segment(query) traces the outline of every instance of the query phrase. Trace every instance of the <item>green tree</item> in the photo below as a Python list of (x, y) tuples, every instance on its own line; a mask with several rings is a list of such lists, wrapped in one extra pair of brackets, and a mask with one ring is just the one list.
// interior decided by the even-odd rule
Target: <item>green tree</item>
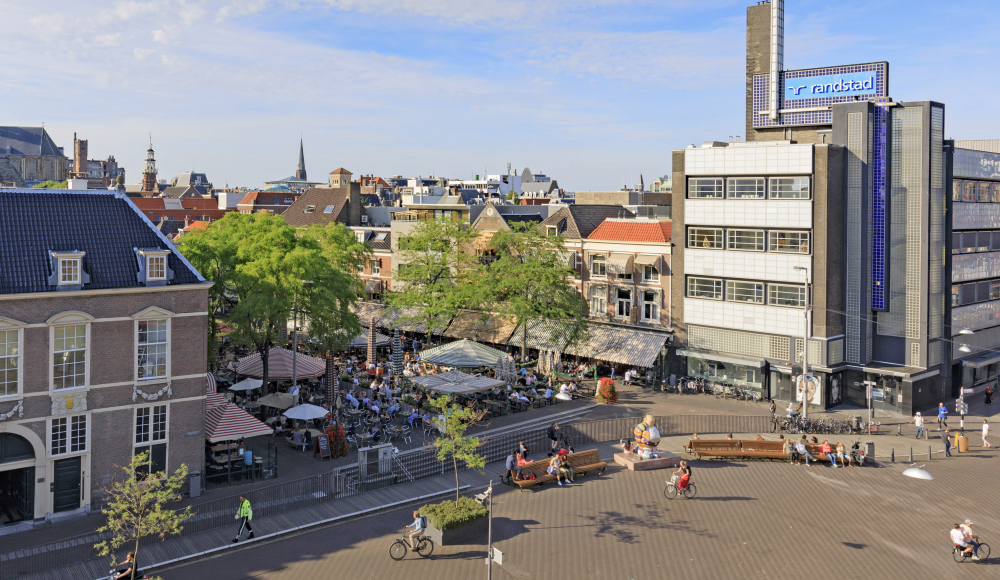
[(34, 185), (33, 188), (46, 189), (65, 189), (68, 187), (66, 181), (59, 182), (50, 180), (48, 180)]
[(331, 260), (331, 249), (324, 248), (322, 236), (300, 235), (280, 217), (265, 213), (247, 214), (232, 212), (206, 229), (182, 237), (180, 250), (203, 275), (214, 283), (211, 292), (213, 307), (234, 296), (238, 301), (230, 310), (227, 322), (235, 329), (231, 335), (236, 343), (248, 346), (261, 355), (264, 384), (268, 382), (268, 355), (275, 339), (291, 317), (294, 296), (298, 294), (298, 306), (312, 327), (331, 337), (332, 342), (347, 341), (360, 332), (360, 323), (349, 307), (356, 302), (356, 273), (340, 267)]
[(512, 189), (506, 196), (507, 200), (512, 202), (513, 205), (520, 205), (520, 197), (516, 190)]
[(439, 409), (443, 418), (433, 419), (438, 427), (441, 435), (432, 443), (437, 450), (437, 459), (444, 462), (450, 457), (453, 463), (456, 482), (456, 503), (459, 498), (459, 478), (458, 461), (463, 461), (468, 468), (481, 469), (485, 466), (485, 456), (476, 454), (479, 443), (479, 437), (466, 437), (465, 433), (469, 426), (482, 419), (483, 413), (470, 408), (451, 403), (451, 398), (447, 396), (440, 396), (430, 401), (432, 407)]
[(493, 312), (510, 317), (522, 334), (521, 359), (527, 354), (527, 325), (533, 321), (543, 321), (551, 331), (554, 342), (572, 342), (580, 339), (586, 331), (585, 301), (570, 281), (575, 272), (569, 265), (569, 253), (565, 250), (562, 236), (551, 236), (545, 231), (526, 224), (514, 223), (511, 231), (499, 231), (491, 238), (491, 248), (496, 252), (496, 260), (482, 262), (476, 270), (475, 303), (480, 310)]
[(169, 478), (164, 471), (146, 474), (149, 462), (149, 452), (143, 452), (133, 456), (129, 465), (121, 467), (122, 475), (106, 488), (107, 506), (103, 511), (107, 522), (97, 529), (97, 533), (111, 533), (111, 538), (94, 545), (100, 556), (111, 556), (112, 566), (117, 565), (115, 551), (129, 544), (136, 555), (136, 563), (140, 560), (139, 546), (142, 539), (156, 537), (162, 540), (170, 535), (178, 535), (182, 530), (182, 523), (192, 515), (190, 506), (181, 511), (169, 508), (168, 504), (181, 499), (180, 490), (188, 474), (188, 467), (184, 464)]
[(409, 322), (421, 321), (427, 325), (429, 342), (433, 329), (442, 327), (467, 306), (474, 293), (474, 273), (477, 261), (473, 247), (479, 232), (465, 223), (448, 220), (428, 220), (421, 223), (403, 238), (396, 240), (398, 250), (396, 254), (400, 259), (393, 277), (394, 282), (393, 291), (385, 297), (389, 305), (401, 309), (413, 309), (417, 312)]

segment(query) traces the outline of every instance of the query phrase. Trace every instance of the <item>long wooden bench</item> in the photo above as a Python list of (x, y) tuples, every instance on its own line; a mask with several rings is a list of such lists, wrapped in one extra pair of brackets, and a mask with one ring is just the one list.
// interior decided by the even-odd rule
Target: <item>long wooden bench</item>
[[(769, 459), (788, 460), (789, 456), (783, 450), (783, 441), (733, 440), (690, 440), (684, 448), (688, 453), (699, 459), (704, 458), (720, 458)], [(807, 451), (819, 462), (828, 461), (825, 455), (820, 451), (822, 445), (806, 444)]]
[[(569, 465), (573, 470), (574, 478), (585, 475), (590, 472), (603, 472), (607, 466), (606, 462), (601, 461), (598, 449), (593, 449), (573, 453), (567, 456)], [(521, 491), (533, 486), (556, 480), (557, 476), (547, 473), (547, 469), (550, 463), (550, 458), (544, 458), (521, 466), (521, 475), (525, 478), (529, 473), (535, 475), (535, 480), (527, 479), (515, 480), (511, 482), (518, 486)]]

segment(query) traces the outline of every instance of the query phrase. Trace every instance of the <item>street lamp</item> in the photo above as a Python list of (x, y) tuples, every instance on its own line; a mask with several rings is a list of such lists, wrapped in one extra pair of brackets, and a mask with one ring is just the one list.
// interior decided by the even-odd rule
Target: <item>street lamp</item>
[(803, 398), (802, 419), (808, 418), (809, 380), (808, 367), (808, 342), (810, 327), (810, 299), (809, 295), (810, 275), (809, 267), (805, 266), (793, 266), (792, 269), (804, 271), (805, 275), (805, 283), (804, 302), (803, 306), (804, 314), (803, 349), (802, 358), (802, 393)]
[[(295, 392), (296, 405), (298, 396), (296, 391), (297, 381), (297, 353), (298, 331), (298, 323), (297, 316), (298, 312), (297, 305), (297, 288), (296, 288), (293, 295), (293, 345), (292, 378), (293, 382), (292, 391)], [(302, 280), (301, 282), (304, 286), (313, 284), (313, 281), (309, 280)]]
[(959, 333), (961, 335), (972, 335), (976, 333), (972, 330), (967, 328), (963, 328)]
[(971, 349), (968, 345), (964, 344), (962, 344), (959, 348), (958, 350), (964, 353), (972, 353)]

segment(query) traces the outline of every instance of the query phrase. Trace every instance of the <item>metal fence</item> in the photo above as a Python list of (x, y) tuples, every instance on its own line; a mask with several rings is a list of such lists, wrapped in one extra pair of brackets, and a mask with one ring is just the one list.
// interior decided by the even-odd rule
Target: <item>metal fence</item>
[[(359, 494), (371, 489), (428, 478), (447, 473), (454, 468), (450, 460), (438, 461), (435, 447), (428, 446), (395, 455), (390, 464), (390, 472), (361, 478), (359, 466), (355, 465), (301, 479), (279, 483), (263, 488), (243, 492), (253, 507), (255, 517), (263, 517), (292, 511)], [(0, 555), (0, 578), (5, 579), (32, 573), (43, 573), (57, 567), (95, 558), (93, 544), (103, 539), (94, 533), (54, 543)], [(762, 433), (769, 429), (770, 416), (703, 415), (655, 416), (660, 435), (731, 433)], [(632, 437), (633, 429), (642, 417), (631, 417), (582, 422), (571, 422), (560, 425), (559, 434), (571, 439), (576, 449), (581, 449), (584, 445)], [(519, 432), (513, 427), (499, 433), (482, 436), (480, 451), (488, 463), (501, 461), (522, 441), (535, 454), (548, 452), (549, 440), (544, 426)], [(235, 495), (203, 503), (193, 507), (194, 516), (185, 522), (183, 536), (231, 525), (239, 503), (239, 496)], [(468, 468), (463, 462), (459, 462), (459, 470)]]

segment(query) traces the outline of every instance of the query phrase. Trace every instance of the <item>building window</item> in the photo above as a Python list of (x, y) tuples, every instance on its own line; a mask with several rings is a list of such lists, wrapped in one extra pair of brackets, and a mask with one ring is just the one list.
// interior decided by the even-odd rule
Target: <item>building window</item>
[(167, 377), (168, 320), (149, 320), (147, 321), (138, 321), (138, 380)]
[(964, 232), (962, 235), (961, 253), (974, 253), (978, 239), (976, 232)]
[(722, 280), (716, 279), (689, 277), (687, 286), (688, 288), (687, 296), (694, 298), (706, 298), (716, 300), (722, 300), (723, 296), (723, 285)]
[(53, 383), (55, 389), (65, 389), (85, 386), (87, 338), (87, 324), (54, 327), (53, 358)]
[(85, 452), (87, 447), (86, 443), (87, 431), (87, 415), (78, 415), (77, 416), (56, 418), (51, 420), (51, 444), (50, 448), (52, 457), (69, 453)]
[(150, 453), (148, 463), (141, 470), (142, 474), (166, 472), (167, 444), (167, 405), (157, 405), (150, 407), (141, 407), (136, 409), (135, 422), (134, 456), (144, 452)]
[(688, 228), (688, 247), (692, 248), (713, 249), (724, 249), (723, 236), (723, 229), (695, 228)]
[(810, 182), (809, 178), (783, 178), (770, 178), (770, 193), (769, 197), (772, 199), (810, 199)]
[(797, 253), (808, 254), (810, 250), (809, 247), (809, 232), (770, 231), (770, 251), (774, 252)]
[(548, 236), (554, 236), (558, 235), (558, 230), (556, 226), (546, 226), (546, 231)]
[(60, 269), (59, 284), (72, 285), (80, 284), (80, 258), (59, 258), (59, 263)]
[(796, 307), (801, 308), (805, 306), (806, 294), (805, 286), (801, 285), (768, 284), (768, 303), (775, 306)]
[[(335, 208), (335, 206), (333, 205), (329, 205), (325, 207), (324, 212), (326, 214), (332, 214)], [(308, 206), (311, 207), (313, 206)]]
[(631, 305), (632, 301), (631, 290), (618, 288), (620, 289), (616, 289), (617, 307), (616, 314), (620, 317), (629, 317), (631, 313)]
[(961, 305), (961, 285), (953, 285), (951, 288), (951, 303), (952, 307)]
[(166, 280), (166, 256), (161, 256), (151, 255), (146, 257), (147, 261), (147, 281), (162, 280)]
[(961, 201), (962, 197), (961, 195), (962, 187), (962, 182), (959, 180), (953, 180), (953, 190), (952, 197), (953, 201)]
[(992, 191), (991, 197), (992, 202), (1000, 202), (1000, 183), (995, 183), (991, 185)]
[(989, 300), (995, 300), (1000, 299), (1000, 281), (991, 281), (990, 286), (990, 293)]
[(19, 330), (0, 330), (0, 396), (18, 395), (19, 359)]
[(765, 178), (729, 178), (727, 181), (727, 198), (734, 199), (765, 199)]
[(765, 251), (765, 232), (762, 230), (737, 230), (731, 229), (727, 230), (728, 242), (727, 248), (731, 250), (752, 251), (757, 251), (761, 252)]
[(659, 319), (659, 297), (658, 293), (651, 291), (643, 291), (643, 319), (655, 321)]
[(980, 182), (977, 184), (978, 194), (978, 202), (991, 202), (990, 188), (990, 184), (985, 182)]
[(688, 197), (694, 199), (703, 198), (713, 198), (720, 199), (724, 197), (723, 178), (690, 178), (688, 184)]
[(975, 182), (964, 181), (963, 184), (963, 189), (962, 202), (976, 202), (976, 186)]
[(590, 297), (590, 309), (591, 315), (601, 315), (606, 314), (607, 307), (606, 302), (606, 289), (602, 286), (591, 288)]
[(764, 283), (749, 282), (727, 281), (726, 298), (729, 301), (749, 302), (751, 303), (764, 304)]
[(991, 232), (987, 231), (981, 231), (976, 234), (976, 252), (986, 252), (990, 251), (991, 245)]
[(591, 275), (595, 277), (601, 277), (606, 276), (606, 264), (605, 257), (600, 255), (595, 255), (591, 257)]
[(380, 275), (380, 260), (370, 260), (370, 271), (372, 275)]
[(647, 282), (659, 282), (659, 274), (658, 270), (655, 266), (647, 265), (643, 267), (643, 280)]
[(307, 205), (305, 209), (304, 208), (304, 213), (314, 213), (315, 209), (315, 205)]

